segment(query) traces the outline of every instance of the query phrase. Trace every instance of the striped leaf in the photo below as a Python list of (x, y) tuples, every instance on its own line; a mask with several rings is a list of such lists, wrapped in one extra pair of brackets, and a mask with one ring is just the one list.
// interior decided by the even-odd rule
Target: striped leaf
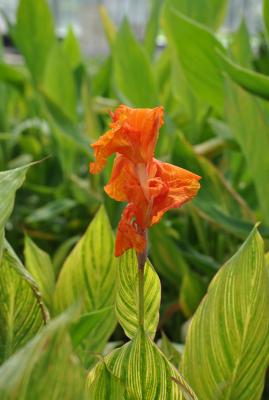
[(24, 250), (25, 260), (25, 264), (27, 269), (35, 279), (38, 284), (43, 298), (47, 305), (50, 306), (54, 289), (55, 283), (55, 279), (53, 266), (49, 255), (44, 251), (39, 248), (29, 237), (25, 237), (25, 246)]
[(269, 343), (268, 339), (269, 325), (268, 311), (269, 307), (269, 283), (268, 270), (265, 265), (263, 243), (256, 227), (239, 250), (221, 269), (217, 274), (209, 287), (207, 295), (195, 314), (189, 330), (182, 365), (182, 371), (201, 400), (222, 399), (229, 400), (256, 400), (260, 399), (264, 383), (264, 378), (268, 360)]
[(67, 331), (68, 325), (72, 319), (74, 312), (67, 312), (51, 322), (32, 340), (22, 349), (14, 355), (0, 367), (0, 396), (1, 400), (58, 400), (62, 399), (67, 400), (85, 400), (84, 393), (85, 380), (84, 371), (76, 357), (72, 352), (72, 346)]
[(27, 165), (22, 167), (10, 170), (0, 172), (0, 197), (1, 201), (0, 202), (0, 259), (3, 250), (4, 232), (5, 225), (12, 211), (14, 206), (15, 194), (18, 188), (22, 185), (25, 178), (26, 173), (30, 165)]
[(13, 255), (9, 249), (5, 248), (0, 266), (0, 364), (9, 357), (16, 351), (23, 346), (37, 333), (44, 323), (47, 318), (46, 312), (39, 295), (37, 286), (31, 277), (20, 263), (18, 259)]
[[(66, 260), (60, 273), (55, 292), (55, 306), (56, 312), (60, 312), (64, 310), (72, 304), (78, 301), (82, 301), (81, 315), (106, 308), (110, 306), (114, 306), (115, 300), (116, 270), (116, 266), (114, 254), (114, 243), (113, 234), (105, 210), (102, 206), (85, 233)], [(116, 320), (115, 314), (113, 308), (109, 314), (104, 313), (104, 317), (96, 325), (94, 329), (90, 329), (89, 333), (82, 350), (85, 364), (88, 365), (89, 361), (88, 359), (91, 352), (95, 352), (102, 351), (107, 340), (115, 328)]]
[[(144, 400), (167, 399), (175, 400), (179, 399), (196, 400), (196, 396), (184, 379), (179, 373), (165, 357), (148, 335), (139, 329), (136, 336), (128, 343), (119, 349), (114, 351), (98, 364), (90, 373), (88, 379), (88, 387), (90, 398), (94, 400), (112, 399), (127, 400), (143, 399)], [(105, 386), (109, 382), (114, 391), (122, 389), (118, 397), (112, 397), (112, 395)]]
[[(116, 310), (117, 318), (122, 327), (129, 338), (133, 338), (137, 332), (138, 324), (138, 268), (136, 255), (134, 251), (130, 250), (120, 257), (118, 271), (118, 278), (116, 302)], [(160, 282), (158, 276), (149, 261), (146, 262), (144, 276), (144, 313), (145, 329), (153, 339), (154, 338), (159, 319), (159, 312), (161, 292)]]

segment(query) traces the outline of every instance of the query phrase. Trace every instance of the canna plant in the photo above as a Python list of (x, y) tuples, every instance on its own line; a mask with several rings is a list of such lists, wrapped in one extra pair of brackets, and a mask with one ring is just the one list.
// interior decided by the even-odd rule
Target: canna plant
[[(264, 0), (264, 38), (261, 51), (252, 52), (249, 35), (244, 20), (225, 45), (216, 33), (224, 19), (228, 1), (203, 0), (190, 3), (185, 0), (157, 0), (152, 2), (152, 10), (143, 43), (139, 42), (126, 18), (118, 29), (102, 7), (102, 20), (111, 50), (105, 60), (85, 60), (72, 29), (63, 41), (58, 42), (51, 12), (46, 0), (20, 0), (15, 23), (9, 22), (9, 33), (23, 57), (22, 65), (10, 66), (5, 61), (0, 43), (0, 169), (0, 260), (0, 400), (144, 399), (255, 400), (268, 400), (268, 387), (264, 387), (269, 351), (268, 334), (269, 330), (268, 223), (268, 53), (269, 1)], [(113, 114), (109, 132), (97, 140), (107, 125), (107, 111), (124, 102), (133, 107), (157, 107), (152, 109), (136, 109), (120, 105)], [(154, 53), (160, 23), (168, 45)], [(91, 167), (93, 174), (88, 174), (89, 143), (93, 143), (96, 158)], [(103, 179), (107, 183), (112, 159), (105, 161), (115, 152), (116, 156), (110, 180), (103, 191)], [(122, 208), (121, 202), (127, 203), (119, 224), (115, 243), (113, 229), (117, 226)], [(53, 156), (40, 164), (25, 164), (49, 155)], [(164, 104), (167, 123), (163, 125), (163, 110), (157, 104)], [(167, 162), (195, 171), (196, 175), (172, 165)], [(192, 201), (180, 210), (176, 209), (193, 196)], [(199, 175), (203, 177), (203, 184), (199, 192)], [(158, 132), (162, 125), (162, 132), (157, 144)], [(252, 228), (258, 220), (261, 226)]]
[[(102, 136), (92, 145), (96, 160), (90, 164), (90, 173), (97, 173), (102, 170), (109, 156), (116, 153), (110, 180), (104, 189), (109, 196), (118, 201), (129, 202), (122, 214), (118, 228), (115, 246), (115, 256), (120, 257), (128, 250), (134, 250), (137, 258), (137, 279), (135, 273), (134, 277), (138, 282), (138, 294), (137, 325), (134, 330), (124, 326), (127, 336), (133, 338), (131, 342), (115, 352), (106, 362), (120, 380), (126, 381), (126, 392), (122, 390), (122, 395), (132, 398), (181, 398), (181, 392), (187, 392), (187, 397), (195, 399), (195, 395), (180, 374), (176, 372), (165, 358), (155, 347), (151, 340), (152, 332), (145, 330), (144, 303), (144, 282), (145, 268), (147, 260), (148, 228), (159, 222), (164, 213), (170, 209), (179, 207), (193, 198), (196, 194), (200, 186), (199, 182), (200, 176), (174, 165), (158, 161), (154, 157), (155, 148), (159, 133), (159, 129), (163, 123), (163, 107), (158, 107), (151, 109), (133, 109), (121, 104), (111, 116), (112, 120), (109, 131)], [(94, 386), (98, 398), (100, 398), (100, 391), (104, 389), (100, 385), (100, 364), (90, 374), (90, 388)], [(139, 356), (137, 360), (130, 358), (130, 349), (135, 348)], [(137, 376), (132, 378), (132, 374), (135, 368), (141, 369)], [(127, 271), (122, 270), (122, 281), (126, 279)], [(125, 264), (122, 268), (129, 268)], [(152, 321), (148, 321), (150, 327)], [(118, 309), (120, 314), (120, 305)]]

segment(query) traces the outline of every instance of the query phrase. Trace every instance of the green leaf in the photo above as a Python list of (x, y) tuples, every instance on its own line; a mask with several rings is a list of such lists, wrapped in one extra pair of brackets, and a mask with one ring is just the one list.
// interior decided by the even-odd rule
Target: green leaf
[(249, 70), (238, 65), (233, 62), (223, 55), (218, 52), (219, 58), (220, 56), (221, 63), (225, 71), (230, 77), (233, 81), (239, 85), (244, 89), (251, 93), (267, 100), (269, 100), (269, 78), (266, 76), (256, 72)]
[(53, 18), (46, 0), (20, 0), (17, 12), (17, 22), (13, 34), (16, 44), (23, 55), (36, 83), (41, 81), (49, 52), (55, 41)]
[(166, 0), (169, 5), (173, 8), (179, 12), (200, 23), (215, 30), (221, 25), (225, 17), (227, 9), (228, 4), (228, 0), (200, 0), (196, 1), (184, 0)]
[(80, 317), (78, 321), (73, 324), (71, 328), (71, 335), (73, 346), (76, 347), (85, 339), (87, 338), (92, 330), (94, 330), (96, 325), (102, 323), (108, 318), (109, 318), (109, 314), (114, 311), (111, 306), (99, 310), (84, 314)]
[(166, 5), (163, 15), (163, 26), (168, 39), (168, 44), (175, 52), (180, 62), (187, 80), (190, 86), (199, 99), (210, 105), (220, 113), (223, 113), (223, 77), (220, 68), (218, 58), (215, 52), (217, 48), (220, 52), (224, 52), (224, 48), (211, 32), (201, 25), (176, 11), (175, 9)]
[(99, 7), (99, 11), (103, 27), (107, 40), (110, 46), (111, 47), (112, 47), (114, 42), (117, 35), (117, 29), (114, 23), (111, 19), (109, 15), (105, 6), (101, 4)]
[(35, 282), (11, 251), (5, 248), (0, 266), (0, 364), (28, 342), (40, 329), (47, 319), (46, 311), (43, 305)]
[(145, 51), (137, 41), (126, 19), (124, 20), (118, 33), (113, 49), (113, 55), (114, 75), (113, 73), (114, 88), (120, 100), (125, 103), (133, 106), (142, 107), (152, 107), (158, 105), (158, 96), (153, 74), (150, 66), (149, 59)]
[(169, 236), (168, 231), (164, 223), (160, 221), (160, 224), (152, 227), (149, 232), (151, 241), (150, 255), (154, 265), (156, 265), (156, 269), (160, 275), (164, 277), (170, 284), (178, 288), (182, 280), (184, 275), (188, 272), (189, 268), (185, 260), (177, 246)]
[(25, 179), (26, 174), (30, 166), (31, 165), (27, 165), (22, 167), (11, 170), (3, 171), (0, 172), (0, 195), (1, 199), (0, 204), (0, 261), (3, 247), (4, 233), (5, 225), (11, 214), (14, 206), (15, 195), (17, 190), (23, 183)]
[(155, 52), (157, 43), (156, 42), (159, 29), (160, 15), (161, 10), (163, 2), (163, 0), (155, 0), (151, 1), (152, 5), (151, 6), (151, 11), (146, 27), (144, 41), (144, 46), (148, 53), (151, 58), (153, 57)]
[(74, 316), (74, 312), (69, 311), (54, 320), (45, 328), (27, 345), (0, 367), (0, 394), (1, 400), (45, 400), (49, 399), (54, 400), (62, 399), (69, 400), (84, 400), (84, 388), (85, 384), (84, 371), (77, 358), (72, 352), (71, 342), (67, 330), (70, 323)]
[(69, 63), (69, 64), (74, 71), (82, 62), (82, 56), (79, 42), (78, 41), (72, 28), (73, 27), (69, 27), (68, 31), (63, 43), (63, 48), (65, 55), (66, 59), (68, 59)]
[(49, 52), (43, 79), (40, 88), (47, 101), (57, 108), (64, 116), (72, 121), (76, 121), (77, 116), (76, 111), (76, 90), (74, 78), (69, 60), (66, 55), (62, 47), (57, 42)]
[(228, 190), (228, 185), (217, 169), (207, 158), (195, 154), (194, 148), (187, 141), (182, 134), (177, 134), (173, 148), (172, 159), (173, 163), (189, 170), (191, 170), (202, 177), (201, 184), (201, 188), (197, 196), (193, 201), (193, 204), (207, 214), (211, 214), (213, 206), (228, 214), (236, 211), (237, 215), (241, 213), (241, 205), (238, 204), (236, 199), (231, 196), (230, 190)]
[(269, 190), (268, 182), (269, 162), (267, 155), (267, 151), (269, 144), (268, 127), (269, 113), (266, 108), (266, 104), (261, 100), (255, 98), (231, 82), (227, 80), (226, 111), (227, 119), (235, 137), (241, 147), (246, 160), (255, 185), (263, 217), (266, 223), (269, 224), (269, 210), (268, 206)]
[[(137, 331), (139, 325), (138, 320), (138, 266), (135, 252), (130, 250), (122, 255), (119, 260), (118, 273), (118, 279), (116, 301), (116, 312), (118, 320), (124, 330), (126, 335), (130, 338), (134, 337)], [(159, 319), (159, 312), (161, 292), (160, 282), (158, 276), (149, 262), (148, 260), (145, 265), (144, 278), (144, 314), (145, 331), (152, 337), (154, 338)]]
[(182, 356), (180, 352), (175, 346), (168, 338), (165, 334), (166, 333), (162, 332), (162, 336), (160, 345), (159, 346), (161, 350), (169, 361), (177, 368), (179, 368), (179, 366), (181, 359)]
[[(184, 379), (166, 358), (149, 336), (139, 329), (137, 334), (132, 341), (108, 355), (89, 373), (88, 380), (89, 394), (94, 387), (92, 399), (97, 400), (109, 399), (116, 398), (129, 400), (134, 399), (152, 400), (157, 399), (183, 399), (182, 393), (185, 399), (190, 400), (196, 400), (198, 399)], [(123, 388), (117, 384), (117, 390), (121, 389), (120, 397), (102, 397), (104, 393), (108, 393), (105, 386), (109, 380), (110, 385), (114, 383), (114, 391), (117, 378), (121, 382)]]
[(104, 399), (109, 400), (127, 400), (125, 396), (125, 389), (120, 379), (113, 375), (107, 367), (105, 361), (100, 361), (94, 369), (94, 370), (90, 372), (88, 384), (89, 388), (89, 395), (92, 400)]
[(267, 40), (269, 44), (269, 0), (263, 0), (263, 15), (265, 30), (266, 36), (267, 34)]
[(238, 29), (233, 35), (232, 37), (232, 41), (230, 45), (230, 50), (233, 57), (233, 59), (241, 65), (245, 66), (246, 67), (251, 67), (253, 57), (252, 52), (248, 30), (248, 28), (245, 19), (242, 19), (242, 20)]
[(68, 211), (75, 207), (76, 204), (74, 200), (66, 198), (61, 198), (52, 201), (41, 207), (40, 208), (36, 208), (30, 215), (26, 217), (26, 223), (31, 224), (52, 220), (63, 213)]
[[(56, 285), (55, 296), (55, 308), (57, 312), (61, 312), (74, 303), (78, 301), (82, 302), (81, 318), (86, 313), (97, 311), (110, 306), (114, 306), (115, 300), (116, 268), (116, 263), (114, 255), (114, 243), (113, 234), (104, 208), (102, 206), (89, 226), (86, 232), (77, 244), (65, 262), (62, 268)], [(112, 309), (109, 315), (104, 317), (89, 333), (82, 350), (86, 365), (90, 352), (95, 352), (102, 351), (107, 340), (115, 328), (116, 320), (115, 314)]]
[(39, 286), (42, 296), (47, 306), (51, 305), (55, 284), (55, 279), (53, 266), (50, 257), (46, 252), (42, 250), (27, 236), (25, 238), (25, 245), (24, 249), (25, 263), (27, 269), (37, 282)]
[(10, 84), (18, 90), (23, 92), (25, 86), (26, 78), (24, 74), (18, 69), (15, 68), (10, 65), (2, 63), (0, 63), (0, 81), (2, 81)]
[[(264, 256), (263, 242), (255, 227), (246, 241), (238, 251), (219, 271), (209, 286), (208, 292), (193, 318), (188, 334), (182, 362), (182, 371), (201, 400), (220, 399), (252, 400), (260, 398), (264, 383), (265, 372), (268, 364), (268, 356), (269, 346), (268, 337), (269, 321), (268, 317), (269, 297), (269, 281), (268, 270), (265, 265)], [(196, 368), (199, 364), (199, 374)]]
[(197, 274), (191, 271), (190, 271), (184, 275), (182, 285), (181, 283), (179, 301), (180, 307), (186, 317), (192, 316), (194, 312), (197, 308), (204, 295), (206, 291), (207, 286), (206, 282), (203, 282), (202, 278)]

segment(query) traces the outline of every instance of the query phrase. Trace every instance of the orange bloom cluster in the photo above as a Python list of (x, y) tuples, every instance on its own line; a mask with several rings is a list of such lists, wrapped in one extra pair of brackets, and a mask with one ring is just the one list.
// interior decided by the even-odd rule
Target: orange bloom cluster
[(170, 209), (180, 207), (195, 196), (200, 186), (199, 182), (200, 176), (181, 168), (155, 159), (154, 154), (155, 147), (158, 137), (159, 129), (163, 124), (163, 107), (158, 107), (151, 109), (133, 109), (121, 104), (112, 114), (112, 122), (110, 126), (110, 130), (100, 137), (96, 143), (92, 144), (96, 161), (90, 164), (90, 173), (99, 173), (105, 165), (107, 159), (111, 154), (116, 153), (111, 179), (104, 189), (111, 198), (128, 203), (122, 214), (117, 233), (115, 251), (115, 256), (119, 256), (132, 247), (139, 253), (143, 253), (146, 247), (145, 232), (147, 228), (157, 223), (165, 212)]

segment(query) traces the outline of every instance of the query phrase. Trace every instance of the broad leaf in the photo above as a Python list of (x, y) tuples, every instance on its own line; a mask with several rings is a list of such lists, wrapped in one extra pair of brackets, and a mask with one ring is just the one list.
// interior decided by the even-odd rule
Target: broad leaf
[(104, 31), (108, 42), (111, 48), (115, 40), (117, 33), (117, 29), (114, 23), (111, 19), (105, 6), (104, 5), (100, 5), (99, 10), (100, 15)]
[[(118, 279), (116, 301), (116, 312), (119, 323), (121, 324), (127, 336), (130, 338), (134, 337), (137, 331), (139, 325), (138, 322), (138, 269), (137, 260), (135, 252), (130, 250), (120, 257), (118, 269)], [(154, 337), (157, 327), (159, 319), (159, 312), (161, 292), (160, 282), (158, 276), (149, 262), (149, 261), (146, 262), (144, 274), (144, 306), (145, 316), (144, 314), (145, 329), (151, 337)]]
[(0, 364), (9, 357), (16, 351), (27, 343), (40, 329), (47, 319), (47, 315), (38, 291), (38, 287), (33, 279), (24, 268), (14, 254), (12, 254), (10, 249), (5, 248), (0, 266)]
[(94, 331), (97, 324), (103, 323), (104, 320), (110, 316), (111, 312), (113, 312), (113, 308), (111, 306), (99, 310), (84, 314), (76, 321), (72, 325), (70, 331), (71, 336), (74, 347), (76, 347), (82, 343), (85, 338), (86, 340), (89, 335), (89, 332)]
[(168, 0), (167, 3), (176, 10), (196, 21), (201, 23), (213, 29), (217, 29), (222, 23), (225, 17), (226, 12), (228, 3), (228, 0), (199, 0), (195, 1), (185, 0)]
[(182, 280), (184, 275), (189, 272), (189, 267), (177, 246), (171, 239), (168, 234), (168, 230), (164, 223), (160, 221), (160, 224), (152, 227), (149, 232), (151, 241), (150, 253), (153, 263), (156, 267), (157, 272), (162, 276), (172, 285), (178, 288)]
[(180, 291), (179, 300), (180, 307), (186, 317), (191, 317), (194, 312), (197, 308), (206, 291), (207, 284), (202, 279), (199, 275), (189, 270), (183, 277), (183, 281), (180, 287)]
[[(142, 331), (138, 330), (137, 334), (134, 339), (119, 349), (115, 350), (102, 361), (90, 372), (88, 380), (89, 394), (93, 388), (98, 387), (99, 390), (94, 389), (92, 400), (112, 399), (113, 397), (102, 397), (104, 393), (108, 393), (105, 387), (109, 379), (111, 385), (117, 386), (117, 390), (121, 390), (119, 397), (114, 397), (120, 400), (123, 399), (129, 400), (134, 399), (153, 400), (158, 399), (171, 399), (175, 400), (184, 398), (187, 400), (197, 400), (197, 398), (185, 380), (166, 358), (152, 340)], [(119, 387), (117, 383), (117, 378), (123, 386)]]
[(64, 117), (68, 118), (72, 121), (76, 121), (76, 92), (75, 83), (71, 67), (72, 67), (71, 60), (68, 59), (65, 52), (61, 46), (56, 43), (51, 49), (48, 55), (48, 57), (41, 86), (42, 93), (44, 94), (47, 101), (64, 115)]
[(145, 51), (137, 41), (126, 19), (124, 20), (119, 31), (113, 48), (114, 82), (114, 88), (120, 100), (127, 104), (139, 107), (150, 107), (158, 105), (158, 99), (156, 87), (148, 56)]
[(146, 27), (145, 35), (144, 40), (144, 46), (148, 53), (150, 57), (153, 57), (157, 46), (157, 38), (158, 32), (160, 27), (159, 26), (160, 14), (163, 2), (163, 0), (155, 0), (151, 1), (151, 11)]
[(268, 270), (265, 265), (264, 256), (263, 242), (255, 227), (246, 241), (238, 251), (221, 269), (210, 284), (207, 295), (194, 316), (188, 334), (182, 362), (182, 371), (201, 400), (219, 399), (254, 400), (260, 398), (263, 388), (265, 372), (267, 367), (269, 346), (268, 337), (269, 321), (268, 317), (269, 299), (269, 281)]
[(218, 58), (215, 52), (217, 48), (220, 52), (224, 52), (223, 47), (211, 32), (201, 25), (178, 12), (168, 3), (164, 9), (163, 18), (163, 23), (165, 32), (168, 38), (168, 45), (174, 49), (182, 67), (185, 75), (191, 87), (198, 98), (210, 105), (220, 113), (223, 113), (223, 79), (219, 65)]
[(24, 57), (36, 83), (41, 81), (49, 52), (55, 40), (53, 19), (48, 4), (46, 0), (20, 0), (17, 12), (17, 22), (14, 30), (15, 42)]
[(242, 150), (246, 160), (255, 185), (263, 217), (266, 223), (269, 224), (269, 210), (268, 206), (269, 190), (268, 180), (269, 166), (269, 159), (267, 155), (267, 151), (269, 144), (268, 126), (269, 114), (266, 108), (266, 104), (261, 100), (257, 99), (228, 80), (227, 82), (226, 109), (227, 119), (234, 135)]
[(0, 63), (0, 81), (2, 81), (8, 83), (20, 91), (23, 91), (25, 86), (26, 78), (25, 76), (20, 70), (16, 69), (10, 65), (2, 63)]
[(42, 250), (27, 236), (25, 238), (24, 257), (25, 255), (25, 265), (30, 274), (34, 277), (38, 284), (43, 298), (49, 307), (52, 301), (55, 283), (55, 279), (53, 266), (50, 257), (46, 252)]
[(71, 342), (67, 332), (67, 328), (74, 316), (74, 312), (69, 311), (53, 321), (38, 335), (27, 345), (0, 367), (0, 394), (1, 400), (48, 400), (46, 399), (57, 400), (61, 399), (70, 400), (81, 400), (85, 399), (84, 394), (84, 371), (76, 357), (72, 352)]
[(82, 56), (79, 42), (75, 35), (74, 31), (70, 26), (67, 33), (67, 34), (63, 43), (63, 49), (65, 53), (65, 57), (69, 62), (69, 64), (74, 71), (82, 62)]
[(90, 374), (88, 384), (89, 390), (89, 398), (93, 400), (105, 399), (108, 400), (127, 400), (125, 394), (125, 388), (121, 380), (112, 374), (106, 365), (106, 361), (101, 360)]
[[(55, 307), (57, 312), (63, 311), (70, 305), (78, 301), (82, 301), (82, 309), (81, 314), (83, 319), (83, 314), (97, 311), (110, 306), (114, 306), (115, 300), (116, 268), (116, 264), (114, 255), (114, 243), (113, 234), (107, 216), (102, 206), (89, 226), (86, 232), (68, 257), (63, 266), (56, 286), (55, 297)], [(86, 365), (88, 355), (92, 352), (102, 351), (107, 340), (115, 328), (116, 320), (115, 314), (112, 309), (108, 316), (106, 313), (97, 325), (93, 329), (89, 328), (87, 339), (84, 343), (83, 349)]]
[(173, 150), (172, 162), (177, 165), (181, 164), (182, 167), (193, 171), (202, 177), (202, 184), (197, 197), (193, 200), (193, 204), (210, 216), (215, 208), (222, 211), (224, 213), (230, 215), (236, 214), (237, 218), (242, 213), (249, 211), (242, 209), (242, 204), (240, 204), (245, 202), (238, 203), (239, 195), (231, 197), (231, 191), (228, 184), (214, 165), (205, 157), (195, 154), (194, 148), (187, 142), (183, 135), (179, 134), (176, 138)]
[(269, 0), (263, 0), (263, 12), (264, 24), (267, 37), (267, 40), (269, 44)]
[(169, 361), (177, 368), (179, 368), (180, 363), (182, 356), (181, 352), (177, 349), (173, 343), (171, 342), (170, 341), (166, 335), (162, 332), (161, 342), (160, 344), (158, 343), (161, 350)]
[(11, 170), (4, 171), (0, 172), (0, 195), (1, 199), (0, 204), (0, 260), (1, 258), (4, 235), (4, 231), (5, 225), (13, 209), (15, 197), (15, 194), (17, 190), (23, 183), (25, 179), (26, 174), (30, 166), (31, 165), (27, 165), (22, 167)]
[(251, 67), (253, 57), (252, 52), (250, 41), (250, 37), (248, 32), (248, 28), (245, 20), (243, 18), (238, 29), (233, 35), (232, 37), (232, 41), (229, 47), (233, 59), (241, 65), (245, 66), (246, 67)]
[(269, 100), (269, 78), (266, 76), (256, 72), (249, 70), (238, 65), (234, 63), (222, 54), (218, 53), (219, 57), (220, 57), (221, 63), (225, 71), (230, 77), (233, 81), (239, 85), (244, 89), (251, 93), (267, 100)]

